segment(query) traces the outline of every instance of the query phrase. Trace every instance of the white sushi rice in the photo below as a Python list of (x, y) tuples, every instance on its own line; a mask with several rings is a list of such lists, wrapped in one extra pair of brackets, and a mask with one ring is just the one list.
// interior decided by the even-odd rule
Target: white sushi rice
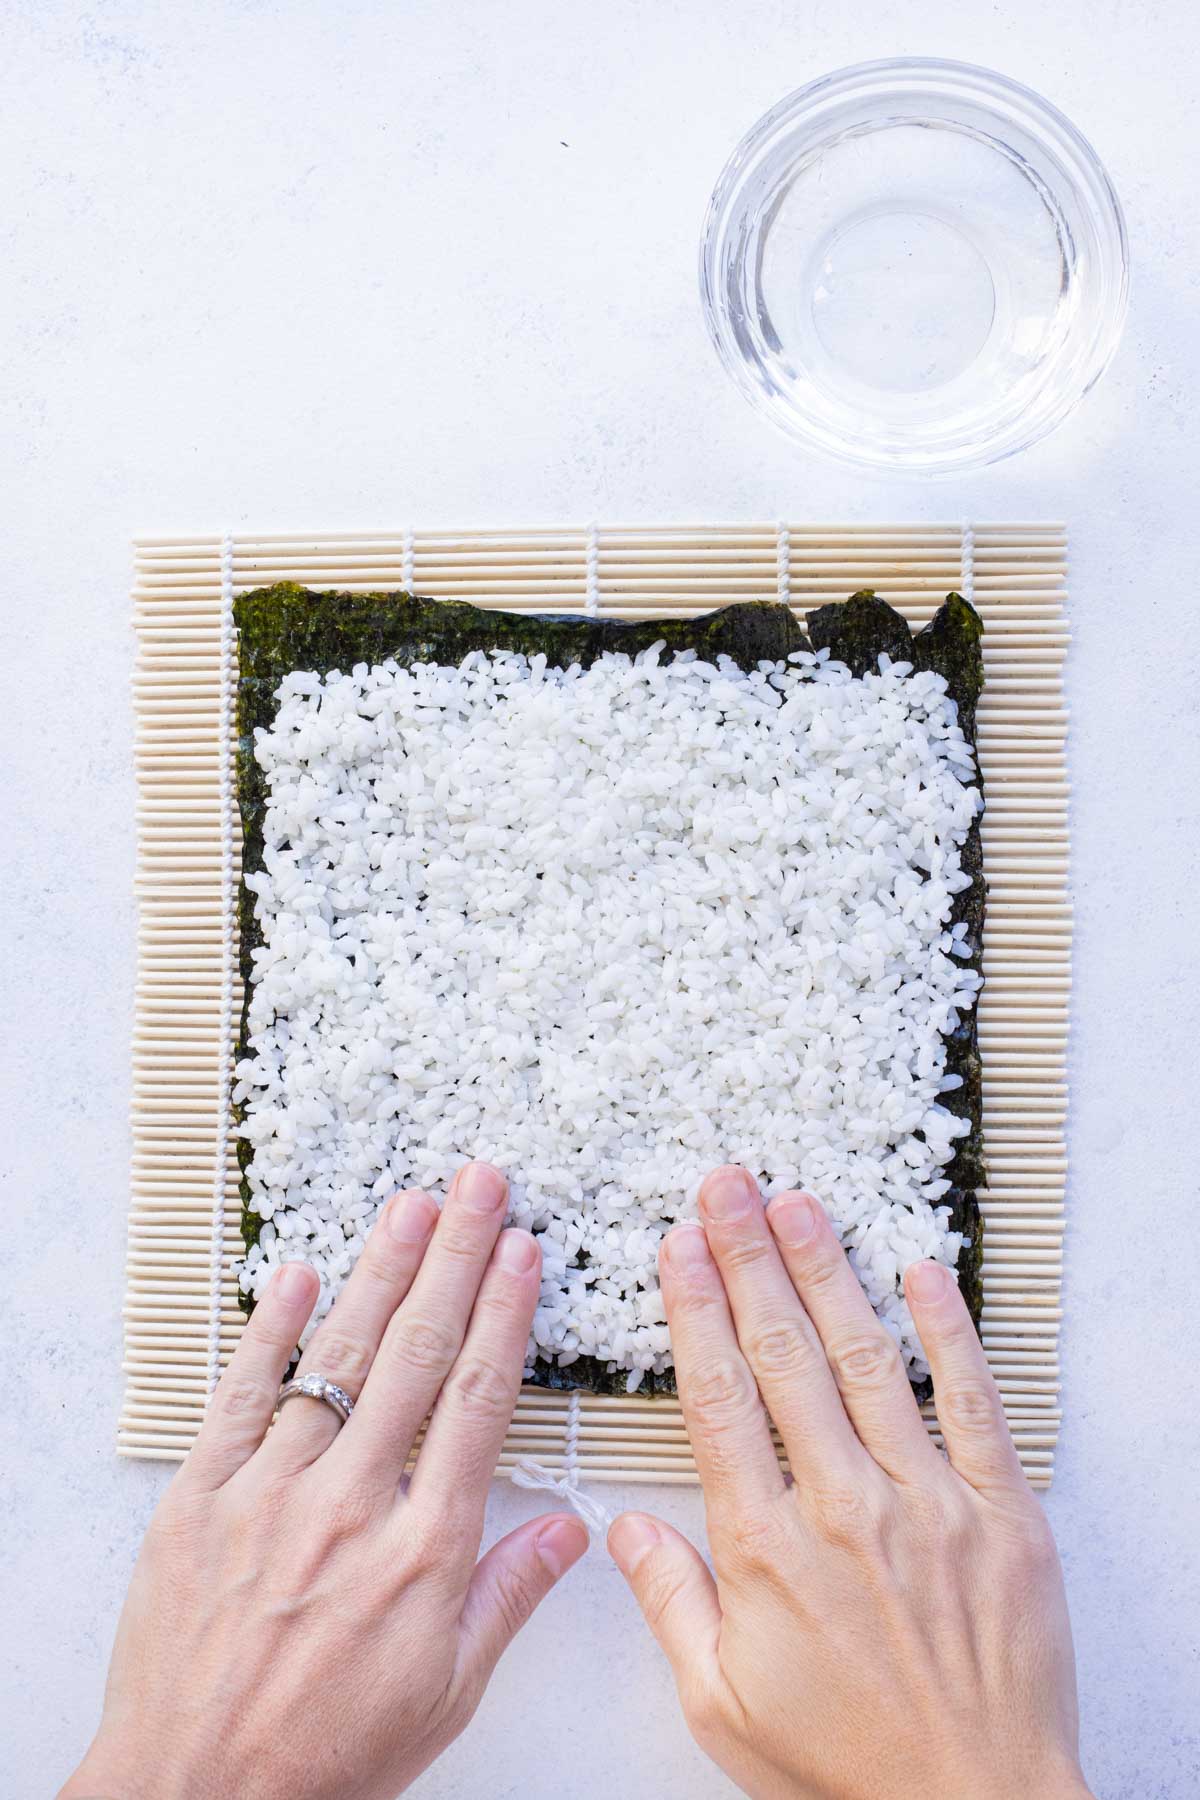
[(664, 1231), (693, 1214), (700, 1177), (723, 1161), (746, 1165), (769, 1193), (804, 1184), (827, 1206), (869, 1296), (917, 1376), (927, 1368), (900, 1287), (907, 1266), (922, 1256), (955, 1265), (961, 1239), (948, 1228), (945, 1169), (966, 1126), (945, 1108), (945, 1035), (974, 1002), (979, 978), (963, 966), (965, 928), (948, 926), (954, 896), (969, 884), (959, 854), (978, 807), (973, 756), (940, 676), (887, 662), (861, 680), (821, 653), (745, 671), (685, 654), (664, 665), (659, 649), (562, 671), (511, 653), (472, 654), (458, 667), (357, 666), (348, 674), (293, 673), (281, 684), (274, 726), (258, 733), (256, 755), (269, 780), (263, 873), (248, 876), (261, 928), (249, 1014), (251, 1053), (236, 1069), (253, 1205), (265, 1222), (240, 1276), (256, 1296), (280, 1262), (302, 1256), (321, 1274), (320, 1317), (351, 1269), (382, 1201), (401, 1186), (441, 1193), (462, 1162), (485, 1157), (509, 1174), (512, 1220), (539, 1236), (544, 1271), (530, 1352), (567, 1365), (585, 1353), (639, 1380), (671, 1363), (655, 1258)]

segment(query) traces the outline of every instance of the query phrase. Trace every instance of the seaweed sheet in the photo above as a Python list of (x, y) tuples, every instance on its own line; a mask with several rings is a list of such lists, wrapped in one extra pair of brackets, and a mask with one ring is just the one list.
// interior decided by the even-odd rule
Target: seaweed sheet
[[(394, 592), (359, 594), (315, 592), (287, 582), (248, 593), (234, 603), (239, 649), (237, 784), (244, 836), (243, 872), (262, 871), (267, 782), (253, 755), (254, 731), (273, 722), (276, 690), (284, 675), (299, 668), (324, 673), (392, 658), (403, 666), (428, 661), (455, 664), (471, 651), (502, 649), (546, 656), (551, 666), (588, 665), (607, 650), (633, 654), (663, 639), (668, 651), (693, 649), (710, 660), (724, 653), (746, 670), (796, 650), (827, 648), (857, 676), (875, 666), (880, 653), (944, 675), (965, 735), (974, 745), (976, 705), (983, 685), (982, 622), (965, 598), (951, 593), (928, 626), (915, 634), (901, 615), (868, 589), (807, 614), (807, 634), (788, 608), (773, 602), (737, 603), (695, 618), (632, 622), (571, 616), (513, 614)], [(982, 1305), (982, 1230), (975, 1189), (983, 1184), (982, 1088), (974, 1008), (947, 1041), (947, 1068), (963, 1077), (963, 1086), (942, 1098), (946, 1106), (971, 1122), (947, 1171), (953, 1226), (966, 1234), (958, 1268), (959, 1284), (978, 1328)], [(971, 968), (981, 969), (986, 896), (978, 819), (962, 851), (972, 884), (956, 898), (953, 919), (966, 923)], [(531, 1380), (544, 1387), (625, 1394), (626, 1375), (593, 1358), (581, 1358), (564, 1369), (539, 1359)], [(245, 994), (238, 1043), (238, 1058), (249, 1055), (247, 1024), (254, 951), (261, 941), (252, 894), (243, 881), (239, 890), (240, 964)], [(249, 1206), (250, 1145), (238, 1137), (243, 1235), (247, 1248), (257, 1240), (262, 1220)], [(674, 1393), (674, 1373), (643, 1377), (642, 1393)]]

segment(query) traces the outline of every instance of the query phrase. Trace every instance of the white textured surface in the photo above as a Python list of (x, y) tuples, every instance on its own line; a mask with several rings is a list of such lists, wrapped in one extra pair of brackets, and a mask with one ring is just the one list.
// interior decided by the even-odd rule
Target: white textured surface
[[(1196, 581), (1197, 219), (1181, 172), (1196, 156), (1197, 26), (1181, 1), (1054, 10), (1027, 0), (977, 10), (939, 0), (798, 8), (771, 0), (368, 5), (36, 6), (8, 5), (0, 150), (6, 172), (0, 389), (3, 409), (5, 818), (3, 1128), (16, 1302), (0, 1320), (5, 1366), (26, 1371), (29, 1391), (6, 1400), (0, 1794), (45, 1795), (78, 1754), (96, 1713), (109, 1640), (135, 1545), (167, 1471), (115, 1460), (133, 924), (127, 537), (136, 528), (528, 522), (592, 518), (1066, 516), (1073, 531), (1072, 753), (1078, 939), (1062, 1444), (1050, 1509), (1067, 1565), (1079, 1651), (1086, 1766), (1104, 1800), (1184, 1800), (1199, 1767), (1197, 1313), (1179, 1240), (1194, 1236), (1200, 737)], [(989, 63), (1040, 87), (1096, 139), (1126, 204), (1135, 261), (1134, 312), (1114, 371), (1063, 432), (1024, 458), (962, 485), (869, 484), (798, 456), (754, 419), (717, 369), (698, 320), (693, 253), (708, 186), (740, 131), (789, 87), (844, 62), (899, 52), (935, 52)], [(665, 1671), (607, 1557), (595, 1551), (512, 1651), (469, 1734), (418, 1787), (422, 1798), (699, 1800), (731, 1791), (688, 1744)], [(537, 1511), (536, 1496), (496, 1490), (492, 1528)], [(698, 1529), (698, 1498), (677, 1490), (660, 1510)], [(561, 1700), (528, 1701), (550, 1668)], [(1140, 658), (1118, 654), (1125, 625), (1137, 629)]]

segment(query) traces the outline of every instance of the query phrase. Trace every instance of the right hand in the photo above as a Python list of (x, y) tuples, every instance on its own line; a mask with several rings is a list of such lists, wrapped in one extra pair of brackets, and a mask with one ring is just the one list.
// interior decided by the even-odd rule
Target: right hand
[[(1047, 1800), (1088, 1794), (1078, 1763), (1074, 1659), (1060, 1569), (1050, 1529), (1024, 1478), (974, 1326), (950, 1273), (932, 1262), (909, 1269), (906, 1294), (931, 1365), (949, 1461), (942, 1459), (926, 1433), (895, 1344), (876, 1318), (818, 1202), (800, 1192), (777, 1196), (765, 1211), (751, 1177), (732, 1166), (710, 1175), (699, 1196), (704, 1225), (680, 1225), (663, 1240), (661, 1266), (680, 1394), (704, 1487), (715, 1580), (691, 1543), (662, 1521), (627, 1512), (611, 1527), (609, 1545), (671, 1663), (687, 1719), (698, 1742), (754, 1800)], [(795, 1480), (786, 1486), (771, 1442), (766, 1408), (779, 1428)]]

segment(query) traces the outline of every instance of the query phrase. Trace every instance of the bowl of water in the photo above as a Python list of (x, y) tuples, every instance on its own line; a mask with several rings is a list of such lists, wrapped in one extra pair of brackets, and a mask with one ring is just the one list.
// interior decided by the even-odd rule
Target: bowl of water
[(1102, 374), (1119, 342), (1128, 296), (1128, 245), (1120, 203), (1097, 153), (1067, 118), (1030, 89), (988, 70), (945, 60), (903, 59), (859, 65), (824, 77), (786, 97), (746, 133), (717, 181), (706, 217), (700, 252), (700, 285), (706, 323), (721, 360), (749, 401), (798, 442), (862, 467), (933, 474), (961, 472), (1012, 455), (1055, 429)]

